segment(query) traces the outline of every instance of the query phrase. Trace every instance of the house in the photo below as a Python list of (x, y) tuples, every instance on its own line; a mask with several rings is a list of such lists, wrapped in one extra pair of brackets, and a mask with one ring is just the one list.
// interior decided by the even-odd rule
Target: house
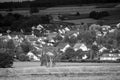
[(102, 30), (108, 30), (112, 27), (108, 25), (104, 25), (100, 27), (102, 27)]
[(31, 51), (27, 53), (27, 56), (34, 61), (40, 61), (40, 58), (32, 52)]
[(102, 35), (102, 33), (100, 31), (96, 31), (96, 37), (101, 37)]
[(66, 48), (72, 47), (67, 43), (62, 43), (62, 42), (58, 44), (57, 47), (60, 51), (64, 52), (68, 49)]
[(82, 49), (82, 51), (88, 51), (89, 50), (85, 44), (83, 43), (76, 43), (73, 48), (74, 48), (75, 52), (76, 51), (80, 49)]
[(116, 29), (113, 29), (109, 30), (109, 33), (113, 33), (117, 30)]
[(65, 31), (69, 31), (71, 30), (67, 27), (66, 26)]
[(119, 23), (116, 25), (118, 29), (119, 27), (120, 29), (120, 23)]
[(50, 20), (54, 22), (55, 21), (61, 21), (59, 17), (61, 15), (55, 14), (53, 14), (52, 16), (51, 14), (52, 20)]
[(102, 51), (106, 50), (108, 49), (106, 47), (101, 47), (103, 48), (99, 49), (99, 52), (104, 52)]
[(105, 53), (101, 55), (99, 59), (101, 60), (114, 61), (118, 61), (116, 60), (120, 59), (120, 53)]
[(45, 28), (43, 26), (39, 24), (36, 29), (38, 30), (42, 30), (40, 29)]
[(70, 47), (72, 47), (68, 44), (62, 49), (60, 50), (63, 52), (64, 52)]
[(89, 28), (89, 30), (96, 30), (101, 28), (101, 26), (96, 24), (92, 24)]

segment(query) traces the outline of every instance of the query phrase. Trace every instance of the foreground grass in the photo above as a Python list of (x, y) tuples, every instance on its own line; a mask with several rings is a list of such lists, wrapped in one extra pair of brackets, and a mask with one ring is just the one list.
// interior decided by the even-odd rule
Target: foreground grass
[[(15, 62), (14, 64), (15, 68), (0, 69), (0, 76), (0, 80), (119, 80), (120, 78), (120, 64), (118, 63), (57, 63), (55, 67), (44, 67), (46, 66), (41, 67), (39, 62)], [(5, 73), (6, 74), (2, 75), (1, 74)]]
[(66, 77), (58, 77), (48, 76), (50, 77), (46, 76), (45, 77), (33, 76), (23, 76), (21, 77), (17, 76), (19, 77), (16, 77), (12, 78), (14, 77), (9, 78), (5, 77), (4, 78), (0, 78), (0, 80), (119, 80), (120, 78), (119, 76), (115, 77), (117, 76), (86, 76), (72, 77), (74, 76)]

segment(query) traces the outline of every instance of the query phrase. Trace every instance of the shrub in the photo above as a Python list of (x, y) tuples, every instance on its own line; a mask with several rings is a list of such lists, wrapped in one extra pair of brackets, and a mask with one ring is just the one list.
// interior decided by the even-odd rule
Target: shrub
[(74, 56), (75, 58), (75, 52), (73, 48), (68, 48), (65, 52), (65, 54), (64, 52), (61, 58), (61, 60), (69, 60), (73, 58)]
[(10, 52), (12, 51), (5, 50), (4, 52), (0, 52), (0, 68), (7, 68), (12, 67), (14, 59), (14, 55), (11, 53)]
[(29, 52), (30, 51), (32, 47), (31, 43), (26, 40), (22, 42), (20, 46), (25, 54)]
[(99, 19), (110, 15), (107, 11), (103, 11), (99, 12), (95, 11), (93, 11), (89, 13), (89, 17), (95, 19)]
[(20, 54), (18, 57), (18, 60), (23, 61), (29, 61), (29, 57), (24, 54)]
[(77, 11), (75, 15), (77, 16), (80, 16), (80, 13), (78, 12)]
[(38, 13), (39, 11), (40, 10), (36, 7), (32, 7), (31, 9), (30, 7), (30, 11), (31, 15), (33, 13)]

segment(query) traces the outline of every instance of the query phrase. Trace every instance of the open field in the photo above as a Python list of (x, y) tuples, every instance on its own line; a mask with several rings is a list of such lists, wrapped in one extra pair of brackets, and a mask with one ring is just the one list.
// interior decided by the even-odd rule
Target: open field
[[(56, 63), (56, 66), (54, 67), (65, 67), (74, 66), (72, 67), (77, 66), (75, 67), (84, 66), (120, 66), (120, 63), (65, 63), (60, 62)], [(30, 67), (41, 67), (40, 64), (40, 62), (14, 62), (14, 65), (12, 65), (16, 68)]]
[(38, 62), (15, 62), (13, 66), (17, 68), (7, 69), (0, 69), (0, 80), (120, 80), (120, 64), (118, 63), (57, 63), (55, 67), (50, 67), (38, 66), (41, 64)]
[[(120, 11), (119, 7), (119, 3), (116, 3), (112, 4), (97, 4), (99, 5), (95, 4), (83, 5), (84, 6), (75, 5), (71, 6), (73, 5), (67, 6), (59, 6), (47, 8), (41, 9), (40, 8), (38, 13), (34, 13), (33, 15), (39, 15), (54, 14), (60, 14), (65, 15), (65, 18), (69, 18), (67, 20), (63, 20), (63, 22), (69, 22), (77, 24), (80, 24), (81, 22), (90, 23), (97, 23), (97, 21), (101, 21), (102, 19), (103, 23), (103, 24), (110, 25), (116, 24), (120, 22), (120, 17), (119, 15)], [(89, 19), (89, 13), (92, 11), (108, 11), (110, 14), (110, 16), (104, 18), (99, 20)], [(16, 9), (18, 10), (14, 10), (10, 13), (18, 13), (24, 15), (32, 15), (29, 13), (29, 9), (22, 9), (24, 10), (20, 9)], [(5, 15), (10, 12), (8, 11), (0, 11), (1, 14)], [(79, 12), (80, 14), (80, 16), (75, 16), (76, 12)]]
[[(109, 8), (110, 7), (106, 8), (108, 7), (100, 8), (95, 8), (98, 6), (94, 6), (90, 5), (92, 6), (86, 6), (88, 5), (84, 6), (86, 5), (82, 6), (73, 6), (69, 7), (71, 6), (63, 7), (52, 7), (42, 10), (44, 9), (39, 10), (39, 13), (35, 13), (39, 15), (46, 14), (76, 14), (74, 13), (79, 12), (81, 14), (87, 14), (91, 12), (92, 11), (108, 11), (116, 9), (115, 7)], [(30, 9), (26, 10), (22, 9), (24, 10), (15, 10), (11, 12), (14, 13), (19, 13), (25, 15), (30, 15), (29, 10)], [(8, 13), (9, 13), (9, 11), (5, 12), (7, 11), (0, 11), (0, 13), (4, 15)]]

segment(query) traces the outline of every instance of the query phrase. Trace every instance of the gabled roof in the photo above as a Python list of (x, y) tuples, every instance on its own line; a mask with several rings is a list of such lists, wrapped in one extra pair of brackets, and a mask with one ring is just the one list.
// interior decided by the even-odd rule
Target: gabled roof
[(65, 36), (69, 36), (73, 34), (79, 32), (77, 31), (69, 31), (65, 33)]
[(88, 50), (87, 46), (83, 43), (76, 43), (73, 48), (74, 48), (74, 50), (82, 49), (84, 51), (88, 51)]
[(66, 43), (62, 42), (57, 45), (57, 46), (59, 49), (63, 49), (68, 43)]
[(59, 34), (55, 32), (53, 33), (49, 33), (47, 38), (50, 39), (52, 39), (58, 35)]
[(76, 43), (73, 48), (78, 48), (83, 44), (80, 43)]

